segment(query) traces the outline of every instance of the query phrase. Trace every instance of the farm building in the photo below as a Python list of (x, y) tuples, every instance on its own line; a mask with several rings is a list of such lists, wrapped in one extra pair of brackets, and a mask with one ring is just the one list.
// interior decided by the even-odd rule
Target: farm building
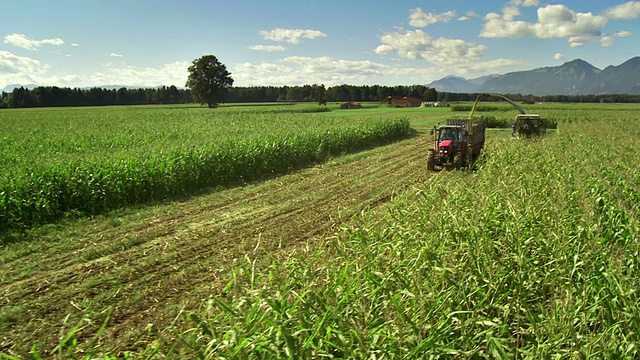
[(360, 103), (354, 102), (348, 102), (340, 104), (340, 109), (361, 109), (362, 107)]
[(421, 106), (422, 107), (449, 107), (450, 105), (446, 102), (423, 102)]
[(420, 99), (415, 97), (399, 96), (389, 96), (382, 101), (383, 104), (390, 105), (394, 107), (420, 107), (422, 103)]

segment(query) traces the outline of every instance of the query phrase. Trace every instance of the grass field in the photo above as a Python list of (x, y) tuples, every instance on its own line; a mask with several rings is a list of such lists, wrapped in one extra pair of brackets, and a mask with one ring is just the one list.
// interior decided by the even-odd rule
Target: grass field
[[(0, 351), (21, 358), (33, 353), (48, 357), (71, 358), (115, 356), (137, 358), (419, 358), (638, 358), (640, 338), (639, 284), (640, 194), (640, 105), (542, 104), (525, 108), (557, 121), (558, 128), (539, 141), (510, 140), (510, 130), (489, 130), (485, 152), (474, 172), (427, 173), (425, 159), (431, 140), (427, 129), (452, 115), (447, 109), (401, 109), (375, 108), (314, 114), (334, 119), (407, 118), (418, 134), (398, 142), (347, 155), (260, 182), (224, 189), (181, 201), (121, 209), (90, 218), (72, 219), (28, 230), (19, 242), (6, 243), (0, 251), (0, 302)], [(516, 112), (496, 111), (486, 115), (512, 118)]]

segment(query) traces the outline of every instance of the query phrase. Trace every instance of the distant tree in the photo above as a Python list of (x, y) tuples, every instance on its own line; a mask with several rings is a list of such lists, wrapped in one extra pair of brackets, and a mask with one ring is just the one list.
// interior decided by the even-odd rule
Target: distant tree
[(287, 89), (286, 98), (286, 100), (291, 101), (299, 101), (303, 100), (304, 96), (302, 94), (302, 88), (298, 86), (292, 86)]
[(353, 101), (358, 102), (362, 101), (362, 95), (361, 88), (356, 86), (349, 86), (349, 101)]
[(169, 86), (169, 87), (167, 91), (168, 101), (170, 103), (179, 103), (180, 93), (176, 86), (174, 85)]
[(3, 91), (0, 97), (0, 108), (7, 108), (9, 105), (9, 94)]
[(430, 102), (434, 102), (438, 100), (438, 93), (435, 88), (426, 88), (423, 93), (423, 100), (426, 101)]
[(214, 55), (205, 55), (198, 59), (193, 60), (192, 65), (188, 68), (189, 74), (186, 86), (190, 87), (193, 99), (202, 104), (207, 104), (209, 108), (213, 108), (217, 107), (219, 103), (223, 102), (226, 98), (228, 92), (228, 88), (232, 86), (234, 80), (230, 77), (231, 73), (227, 71), (226, 66), (219, 61)]
[(315, 91), (316, 100), (318, 101), (318, 105), (326, 105), (327, 102), (326, 97), (326, 89), (323, 83), (320, 86), (314, 85)]
[[(416, 86), (412, 86), (409, 92), (408, 96), (418, 98), (422, 98), (423, 92), (424, 94), (425, 89), (420, 89), (420, 87)], [(420, 91), (421, 90), (423, 91)]]
[(11, 95), (8, 107), (15, 108), (29, 107), (34, 105), (28, 88), (21, 87), (17, 88), (14, 88)]

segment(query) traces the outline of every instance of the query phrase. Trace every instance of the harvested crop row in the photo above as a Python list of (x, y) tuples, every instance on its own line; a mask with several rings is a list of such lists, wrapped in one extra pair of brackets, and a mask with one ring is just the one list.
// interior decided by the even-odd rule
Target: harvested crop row
[[(187, 350), (234, 358), (270, 356), (301, 358), (329, 357), (354, 358), (389, 357), (419, 357), (427, 352), (434, 357), (569, 358), (638, 358), (640, 307), (637, 270), (640, 232), (637, 205), (627, 198), (637, 184), (638, 174), (634, 167), (640, 160), (638, 153), (624, 151), (638, 145), (638, 132), (626, 122), (612, 120), (562, 124), (561, 134), (533, 142), (504, 140), (490, 144), (485, 161), (474, 174), (446, 173), (431, 177), (405, 197), (396, 198), (392, 211), (380, 221), (380, 214), (365, 216), (360, 224), (344, 229), (330, 246), (308, 259), (292, 259), (287, 263), (273, 263), (269, 273), (252, 274), (250, 267), (237, 268), (224, 296), (213, 296), (192, 319), (194, 323), (193, 335), (185, 340)], [(616, 147), (599, 139), (603, 131), (616, 140)], [(256, 274), (261, 282), (246, 280)]]

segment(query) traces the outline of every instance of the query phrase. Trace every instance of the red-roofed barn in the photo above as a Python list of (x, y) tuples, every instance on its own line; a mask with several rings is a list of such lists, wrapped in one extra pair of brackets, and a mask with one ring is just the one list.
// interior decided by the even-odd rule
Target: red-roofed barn
[(418, 98), (414, 97), (400, 96), (389, 96), (382, 101), (383, 104), (390, 105), (394, 107), (418, 107), (422, 105), (422, 100)]

